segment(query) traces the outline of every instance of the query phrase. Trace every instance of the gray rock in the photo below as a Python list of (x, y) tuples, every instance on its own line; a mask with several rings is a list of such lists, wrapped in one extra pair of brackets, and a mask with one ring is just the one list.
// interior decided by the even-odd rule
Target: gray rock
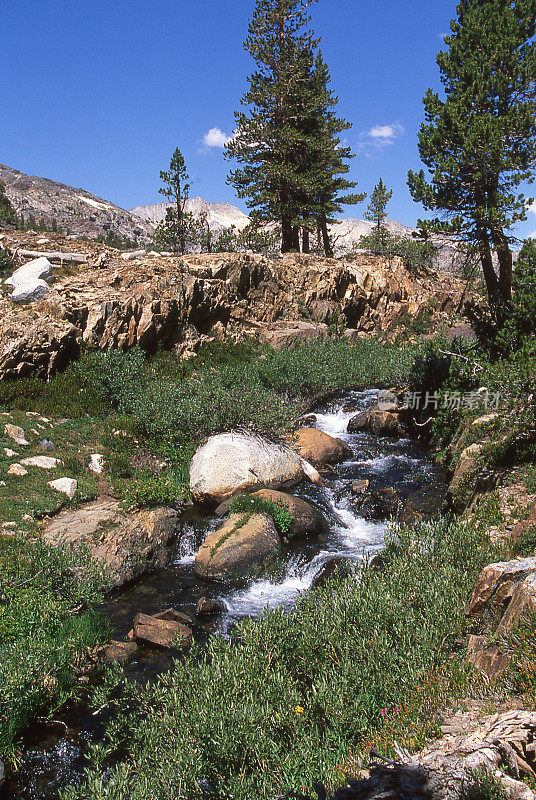
[(76, 493), (78, 486), (77, 480), (65, 477), (52, 481), (50, 481), (48, 485), (57, 492), (65, 494), (69, 499), (73, 499)]
[(46, 282), (40, 279), (34, 279), (23, 283), (17, 284), (10, 297), (13, 302), (22, 303), (33, 302), (43, 297), (49, 292), (49, 288)]

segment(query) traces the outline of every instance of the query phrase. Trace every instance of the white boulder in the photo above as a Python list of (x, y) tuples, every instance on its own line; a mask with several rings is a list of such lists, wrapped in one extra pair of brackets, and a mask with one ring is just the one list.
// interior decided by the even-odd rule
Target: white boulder
[(69, 499), (73, 499), (76, 493), (78, 486), (77, 480), (65, 477), (55, 480), (49, 482), (48, 485), (57, 492), (65, 494)]
[(31, 283), (35, 280), (45, 280), (51, 277), (52, 273), (52, 265), (48, 259), (44, 256), (35, 259), (19, 267), (4, 283), (16, 287), (19, 285)]
[(33, 302), (44, 296), (49, 292), (49, 288), (46, 282), (40, 279), (34, 279), (26, 283), (16, 284), (15, 288), (10, 297), (15, 302)]
[(199, 501), (221, 502), (238, 492), (246, 492), (262, 488), (280, 488), (294, 485), (305, 477), (301, 459), (295, 451), (283, 445), (273, 443), (258, 436), (241, 433), (226, 433), (210, 437), (196, 452), (190, 465), (190, 489), (194, 498)]
[(20, 464), (16, 463), (9, 466), (7, 473), (9, 475), (13, 475), (19, 477), (23, 477), (28, 474), (28, 470)]

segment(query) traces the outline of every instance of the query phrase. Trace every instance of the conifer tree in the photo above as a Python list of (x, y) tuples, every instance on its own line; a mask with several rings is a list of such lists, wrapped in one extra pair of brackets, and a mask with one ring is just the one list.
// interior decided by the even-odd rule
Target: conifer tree
[(188, 233), (191, 217), (184, 209), (189, 196), (190, 184), (184, 158), (180, 150), (176, 147), (170, 162), (169, 170), (160, 172), (160, 178), (165, 185), (158, 190), (173, 206), (166, 209), (166, 218), (158, 227), (154, 239), (184, 256), (187, 247)]
[(5, 184), (0, 180), (0, 219), (13, 224), (17, 226), (18, 220), (17, 215), (9, 199), (5, 193)]
[[(437, 59), (445, 94), (444, 99), (430, 89), (424, 97), (426, 123), (422, 125), (419, 136), (419, 149), (421, 158), (431, 174), (431, 181), (427, 182), (424, 171), (408, 173), (408, 184), (414, 200), (443, 216), (433, 220), (434, 230), (453, 234), (477, 248), (487, 289), (489, 304), (498, 318), (504, 317), (511, 297), (512, 267), (512, 225), (526, 218), (526, 198), (517, 191), (523, 181), (532, 182), (536, 153), (536, 54), (534, 38), (536, 25), (536, 0), (461, 0), (457, 7), (457, 19), (451, 22), (452, 34), (444, 39), (448, 49), (439, 53)], [(493, 252), (497, 254), (498, 274), (493, 263)]]
[(374, 222), (376, 230), (375, 232), (379, 242), (381, 239), (382, 225), (387, 216), (386, 209), (387, 205), (392, 197), (393, 191), (387, 189), (381, 177), (370, 195), (370, 201), (364, 216), (366, 220)]
[(236, 134), (226, 147), (227, 158), (236, 160), (240, 166), (230, 174), (229, 181), (235, 188), (239, 197), (246, 198), (255, 225), (278, 221), (282, 231), (281, 251), (300, 250), (299, 231), (304, 228), (306, 250), (308, 231), (323, 215), (326, 221), (343, 200), (338, 192), (353, 185), (339, 178), (339, 174), (347, 171), (344, 161), (350, 154), (346, 147), (336, 152), (340, 142), (336, 135), (349, 126), (332, 113), (337, 100), (328, 88), (329, 72), (317, 55), (318, 40), (310, 30), (308, 9), (316, 0), (257, 0), (244, 46), (257, 64), (257, 69), (249, 78), (249, 88), (242, 98), (242, 105), (247, 109), (236, 113)]
[(342, 205), (357, 204), (367, 197), (365, 193), (344, 194), (358, 184), (344, 177), (349, 171), (347, 161), (353, 158), (350, 147), (342, 145), (340, 134), (351, 127), (351, 123), (337, 117), (334, 110), (339, 99), (330, 88), (331, 79), (329, 69), (319, 51), (309, 72), (309, 77), (304, 83), (307, 88), (308, 102), (308, 110), (304, 117), (304, 148), (303, 171), (307, 178), (308, 193), (304, 200), (303, 251), (307, 253), (309, 249), (308, 232), (311, 227), (317, 230), (318, 240), (322, 239), (324, 250), (327, 256), (334, 255), (328, 231), (328, 223), (334, 222), (334, 215), (342, 211)]

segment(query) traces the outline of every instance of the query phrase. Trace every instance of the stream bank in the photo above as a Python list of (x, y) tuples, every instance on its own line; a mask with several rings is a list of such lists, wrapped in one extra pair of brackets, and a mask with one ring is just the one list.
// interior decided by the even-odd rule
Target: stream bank
[[(349, 434), (346, 427), (353, 416), (377, 402), (377, 389), (364, 392), (349, 392), (314, 410), (315, 426), (326, 433), (342, 438), (352, 450), (352, 456), (334, 468), (327, 486), (302, 484), (295, 488), (295, 494), (320, 509), (329, 520), (329, 531), (313, 539), (295, 540), (285, 549), (275, 570), (241, 587), (197, 579), (193, 567), (196, 552), (204, 537), (221, 522), (193, 507), (184, 514), (182, 529), (172, 563), (167, 568), (156, 571), (104, 604), (102, 611), (109, 621), (114, 639), (124, 639), (137, 612), (153, 614), (171, 606), (195, 618), (195, 608), (201, 596), (224, 603), (225, 612), (208, 620), (197, 620), (195, 634), (198, 641), (212, 634), (227, 635), (232, 627), (243, 618), (259, 616), (266, 607), (292, 608), (299, 596), (307, 590), (333, 560), (356, 564), (373, 557), (383, 546), (387, 514), (407, 507), (408, 500), (417, 503), (419, 495), (427, 497), (429, 512), (432, 495), (437, 509), (447, 495), (444, 475), (433, 463), (429, 455), (407, 438), (386, 438), (365, 432)], [(60, 716), (58, 723), (28, 732), (18, 772), (7, 779), (7, 797), (29, 800), (54, 800), (62, 787), (78, 780), (83, 768), (83, 755), (90, 741), (99, 739), (103, 725), (82, 706)], [(126, 667), (127, 676), (132, 680), (147, 682), (171, 666), (175, 654), (140, 649), (139, 654)], [(367, 495), (354, 494), (354, 484), (368, 481)]]

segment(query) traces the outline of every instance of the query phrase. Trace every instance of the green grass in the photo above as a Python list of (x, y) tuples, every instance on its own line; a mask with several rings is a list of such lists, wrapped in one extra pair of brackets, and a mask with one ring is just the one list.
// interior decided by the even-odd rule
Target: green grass
[[(464, 607), (468, 589), (491, 554), (485, 539), (485, 524), (449, 523), (443, 520), (393, 532), (389, 548), (391, 563), (387, 573), (366, 568), (358, 580), (354, 577), (327, 585), (304, 596), (293, 613), (267, 611), (260, 620), (241, 622), (229, 641), (217, 636), (209, 641), (206, 653), (196, 650), (154, 685), (136, 693), (137, 712), (111, 728), (109, 740), (95, 749), (87, 783), (64, 794), (70, 800), (162, 800), (215, 796), (240, 800), (277, 797), (291, 791), (311, 791), (316, 781), (332, 788), (357, 771), (371, 744), (389, 754), (395, 740), (413, 749), (438, 728), (440, 707), (451, 697), (466, 690), (468, 681), (461, 655), (453, 655), (455, 642), (465, 633)], [(121, 762), (102, 774), (103, 759), (120, 747)]]
[(0, 535), (0, 756), (16, 760), (19, 734), (37, 713), (65, 700), (75, 688), (73, 666), (82, 660), (86, 649), (103, 640), (107, 633), (105, 626), (95, 612), (86, 609), (86, 605), (99, 597), (96, 588), (99, 582), (95, 568), (80, 553), (76, 556), (49, 547), (28, 537)]
[(293, 517), (289, 509), (282, 503), (275, 503), (260, 497), (256, 497), (248, 495), (243, 495), (236, 498), (230, 503), (229, 510), (230, 513), (236, 513), (243, 512), (248, 514), (259, 513), (268, 515), (272, 520), (279, 534), (284, 538), (287, 534), (293, 521)]

